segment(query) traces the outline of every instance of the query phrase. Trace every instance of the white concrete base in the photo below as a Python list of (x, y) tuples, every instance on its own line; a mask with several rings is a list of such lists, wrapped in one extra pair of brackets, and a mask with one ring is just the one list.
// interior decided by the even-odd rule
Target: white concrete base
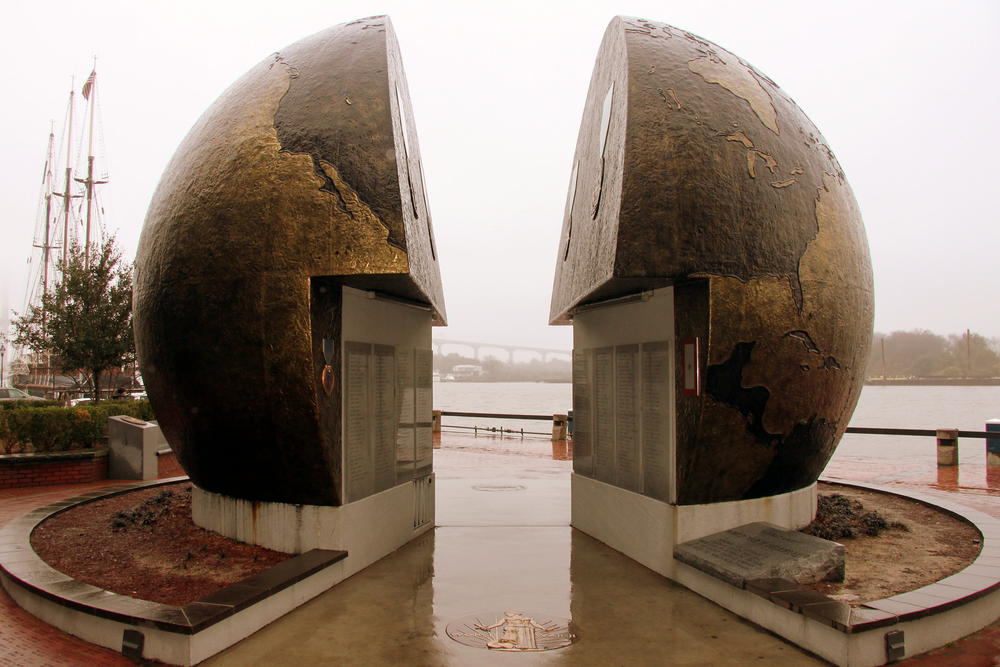
[(340, 561), (194, 634), (183, 634), (159, 629), (149, 624), (139, 626), (106, 618), (57, 603), (30, 591), (2, 576), (3, 587), (19, 606), (46, 623), (87, 641), (120, 652), (122, 648), (123, 631), (127, 629), (137, 630), (144, 635), (143, 657), (175, 665), (194, 665), (228, 648), (337, 584), (348, 576), (344, 572), (344, 561)]
[(192, 502), (192, 516), (195, 524), (234, 539), (289, 553), (302, 553), (313, 548), (348, 551), (348, 557), (342, 562), (345, 579), (434, 527), (434, 499), (435, 477), (431, 475), (399, 485), (355, 502), (340, 506), (301, 505), (243, 500), (207, 491), (193, 485)]
[[(1000, 588), (969, 602), (913, 620), (902, 620), (891, 625), (852, 632), (842, 632), (822, 622), (785, 608), (769, 600), (673, 559), (674, 545), (755, 521), (767, 521), (789, 529), (798, 529), (809, 523), (815, 515), (816, 485), (783, 495), (747, 501), (693, 506), (674, 506), (576, 474), (572, 476), (572, 525), (644, 565), (729, 610), (838, 665), (854, 667), (865, 667), (886, 664), (885, 634), (900, 629), (905, 633), (905, 657), (918, 655), (977, 631), (1000, 616)], [(967, 509), (959, 513), (967, 518), (979, 514)], [(983, 522), (994, 522), (991, 518), (980, 515)]]
[(572, 525), (653, 570), (675, 580), (677, 563), (673, 560), (673, 548), (678, 544), (755, 521), (765, 521), (790, 529), (798, 529), (810, 523), (814, 517), (817, 497), (816, 484), (793, 492), (765, 498), (701, 505), (673, 505), (574, 473), (572, 477)]
[(799, 646), (804, 648), (835, 664), (855, 667), (881, 665), (886, 661), (884, 634), (888, 631), (901, 629), (900, 624), (852, 635), (846, 634), (803, 615), (782, 607), (762, 597), (745, 590), (737, 588), (721, 580), (682, 563), (677, 563), (674, 578), (677, 582), (708, 599)]
[(746, 590), (736, 588), (721, 580), (682, 563), (677, 563), (674, 580), (704, 597), (837, 665), (848, 667), (870, 667), (886, 664), (885, 634), (902, 630), (905, 636), (905, 657), (915, 656), (937, 648), (981, 629), (1000, 616), (1000, 591), (995, 591), (973, 601), (945, 611), (911, 621), (903, 621), (889, 626), (853, 633), (844, 633), (806, 616), (786, 609)]

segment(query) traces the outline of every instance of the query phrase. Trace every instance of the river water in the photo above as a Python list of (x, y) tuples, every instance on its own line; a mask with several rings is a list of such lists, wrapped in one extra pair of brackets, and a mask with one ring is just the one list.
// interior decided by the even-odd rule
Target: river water
[[(986, 420), (1000, 417), (1000, 387), (932, 386), (865, 386), (851, 422), (852, 426), (925, 429), (950, 428), (982, 431)], [(567, 412), (571, 406), (571, 385), (567, 383), (492, 383), (440, 382), (434, 384), (434, 408), (445, 411), (550, 415)], [(934, 438), (851, 434), (844, 437), (834, 456), (888, 458), (935, 458)], [(490, 426), (541, 432), (551, 432), (551, 423), (546, 421), (515, 421), (472, 418), (443, 417), (443, 424)], [(960, 443), (960, 461), (965, 462), (983, 462), (985, 443), (982, 439), (962, 439)]]

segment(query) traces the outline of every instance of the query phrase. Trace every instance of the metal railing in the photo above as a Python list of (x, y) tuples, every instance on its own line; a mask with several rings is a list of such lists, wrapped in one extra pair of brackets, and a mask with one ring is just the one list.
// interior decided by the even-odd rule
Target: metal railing
[(474, 417), (492, 418), (501, 419), (532, 420), (541, 420), (552, 421), (553, 415), (527, 415), (519, 414), (497, 413), (465, 412), (445, 411), (440, 411), (441, 416)]
[[(441, 423), (440, 428), (459, 429), (470, 431), (475, 435), (498, 435), (501, 439), (506, 435), (523, 439), (525, 435), (554, 436), (554, 432), (545, 432), (529, 431), (522, 429), (510, 429), (499, 426), (490, 426), (447, 424)], [(466, 418), (480, 418), (504, 420), (516, 420), (520, 421), (533, 420), (554, 422), (555, 415), (533, 415), (505, 413), (462, 412), (457, 411), (435, 411), (443, 417), (448, 416)]]
[(526, 431), (523, 429), (509, 429), (501, 427), (477, 426), (479, 425), (468, 426), (452, 424), (442, 424), (442, 428), (449, 428), (462, 429), (472, 431), (474, 435), (484, 434), (485, 435), (498, 435), (502, 438), (506, 434), (513, 436), (519, 436), (523, 439), (524, 435), (530, 435), (551, 436), (550, 432), (540, 432)]
[(912, 436), (936, 437), (939, 430), (949, 430), (957, 433), (957, 437), (964, 438), (973, 438), (1000, 439), (1000, 432), (980, 431), (970, 431), (950, 429), (914, 429), (892, 428), (856, 427), (847, 427), (846, 433), (853, 434), (891, 435)]
[[(1000, 431), (978, 431), (950, 429), (923, 429), (864, 427), (849, 427), (845, 429), (847, 434), (885, 435), (900, 436), (937, 437), (942, 430), (950, 431), (958, 438), (991, 439), (1000, 439)], [(447, 411), (436, 411), (442, 416), (507, 420), (555, 421), (560, 415), (551, 415)], [(533, 435), (551, 435), (547, 432), (527, 431), (523, 429), (508, 429), (501, 427), (472, 425), (441, 424), (442, 427), (470, 430), (477, 434), (498, 434), (501, 438), (505, 434), (516, 436)], [(572, 412), (568, 416), (569, 434), (572, 434)]]

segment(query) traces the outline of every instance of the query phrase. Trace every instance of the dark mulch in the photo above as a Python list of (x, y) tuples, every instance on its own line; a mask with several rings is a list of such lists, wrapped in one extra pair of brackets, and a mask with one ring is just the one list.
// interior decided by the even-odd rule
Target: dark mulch
[(909, 527), (904, 523), (887, 519), (876, 511), (868, 511), (858, 500), (835, 493), (818, 496), (816, 518), (802, 532), (832, 541), (864, 535), (874, 537), (879, 535), (885, 530), (895, 530), (910, 531)]
[(131, 492), (74, 507), (45, 521), (32, 532), (31, 543), (37, 554), (51, 566), (78, 580), (120, 594), (166, 604), (183, 605), (265, 570), (291, 557), (287, 554), (235, 541), (196, 526), (191, 520), (191, 484), (185, 482)]

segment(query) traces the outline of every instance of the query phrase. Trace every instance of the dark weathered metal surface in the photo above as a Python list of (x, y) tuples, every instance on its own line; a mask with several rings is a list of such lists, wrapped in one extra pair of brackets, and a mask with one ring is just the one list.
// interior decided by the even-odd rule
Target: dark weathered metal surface
[(873, 305), (870, 261), (861, 216), (841, 168), (816, 127), (771, 80), (728, 51), (697, 36), (661, 23), (618, 17), (609, 25), (598, 55), (578, 140), (554, 283), (551, 322), (567, 323), (575, 306), (640, 290), (675, 284), (677, 337), (700, 337), (705, 386), (701, 396), (684, 396), (678, 387), (677, 478), (679, 503), (702, 503), (762, 496), (800, 488), (814, 481), (838, 443), (859, 395), (870, 341)]
[(339, 381), (322, 383), (328, 361), (323, 356), (323, 339), (334, 335), (339, 349), (339, 285), (380, 291), (430, 305), (439, 324), (445, 315), (415, 128), (397, 45), (387, 17), (373, 17), (323, 30), (264, 60), (233, 85), (205, 112), (175, 153), (152, 200), (138, 252), (135, 291), (136, 341), (149, 393), (164, 432), (193, 481), (207, 490), (250, 499), (321, 504), (339, 504)]

